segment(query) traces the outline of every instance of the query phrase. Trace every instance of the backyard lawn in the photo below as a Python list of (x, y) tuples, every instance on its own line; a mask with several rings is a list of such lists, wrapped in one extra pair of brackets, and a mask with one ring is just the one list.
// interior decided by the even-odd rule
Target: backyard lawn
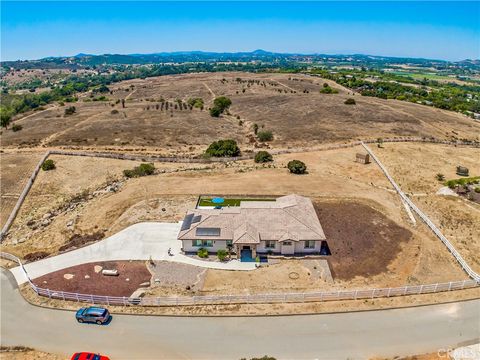
[(219, 206), (225, 207), (229, 206), (232, 207), (236, 207), (240, 206), (241, 201), (275, 201), (275, 199), (273, 198), (223, 198), (223, 202), (214, 202), (213, 199), (218, 199), (220, 198), (212, 197), (207, 197), (203, 198), (203, 197), (198, 201), (198, 206), (208, 206), (212, 207)]

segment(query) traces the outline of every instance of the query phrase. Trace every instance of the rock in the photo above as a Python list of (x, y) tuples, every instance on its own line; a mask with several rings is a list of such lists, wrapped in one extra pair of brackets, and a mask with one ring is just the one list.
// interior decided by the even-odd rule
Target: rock
[(25, 224), (30, 227), (31, 227), (35, 225), (35, 221), (31, 219), (32, 220), (30, 220)]
[(128, 278), (126, 278), (125, 281), (129, 282), (131, 280)]
[(23, 243), (28, 239), (25, 237), (18, 239), (18, 243)]
[(72, 227), (74, 223), (74, 220), (71, 220), (67, 222), (66, 226), (68, 227)]
[(44, 219), (41, 223), (42, 226), (48, 226), (51, 222), (52, 221), (48, 218), (46, 219)]
[(166, 210), (166, 208), (162, 208), (162, 211), (165, 212)]
[(72, 279), (74, 276), (73, 274), (64, 274), (63, 277), (68, 280)]
[(102, 271), (103, 267), (99, 265), (95, 265), (94, 268), (95, 273), (100, 273)]
[(154, 281), (156, 284), (160, 283), (160, 279), (159, 278), (155, 278)]
[(52, 214), (51, 213), (47, 213), (43, 215), (42, 219), (48, 219), (52, 217)]
[(144, 297), (145, 293), (145, 290), (141, 289), (138, 289), (129, 297), (134, 298), (139, 298)]
[(143, 287), (150, 287), (150, 282), (149, 281), (147, 282), (142, 283), (138, 286)]
[(85, 275), (85, 279), (89, 279), (91, 277), (89, 275)]

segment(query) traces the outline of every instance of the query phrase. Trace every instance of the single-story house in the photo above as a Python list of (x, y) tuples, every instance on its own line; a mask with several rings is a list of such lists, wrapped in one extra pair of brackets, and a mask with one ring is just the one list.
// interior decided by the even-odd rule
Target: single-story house
[(310, 254), (330, 254), (325, 235), (310, 198), (292, 194), (278, 198), (274, 201), (242, 201), (238, 207), (224, 207), (220, 209), (197, 209), (188, 211), (184, 219), (177, 239), (182, 242), (184, 253), (196, 253), (200, 248), (204, 248), (211, 252), (216, 252), (220, 249), (229, 250), (236, 253), (238, 257), (246, 252), (253, 258), (260, 254), (305, 255)]

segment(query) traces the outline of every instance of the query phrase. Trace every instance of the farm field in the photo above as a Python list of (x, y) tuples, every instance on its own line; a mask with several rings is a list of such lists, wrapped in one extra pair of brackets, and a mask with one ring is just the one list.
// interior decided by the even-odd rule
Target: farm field
[[(321, 215), (334, 219), (345, 216), (344, 223), (329, 227), (327, 219), (325, 227), (340, 247), (330, 246), (333, 251), (338, 250), (339, 259), (331, 258), (331, 267), (338, 288), (373, 286), (400, 286), (406, 284), (431, 283), (462, 279), (466, 276), (439, 240), (423, 225), (412, 226), (397, 196), (386, 179), (375, 164), (364, 165), (354, 162), (355, 154), (363, 149), (356, 148), (278, 155), (273, 163), (265, 166), (256, 164), (251, 160), (233, 163), (203, 164), (182, 164), (179, 170), (171, 169), (178, 164), (158, 164), (156, 175), (131, 179), (116, 179), (118, 189), (91, 196), (96, 184), (119, 175), (124, 168), (132, 168), (135, 162), (121, 160), (78, 158), (57, 157), (59, 167), (49, 176), (41, 173), (3, 246), (5, 250), (22, 257), (30, 258), (32, 253), (43, 251), (48, 255), (57, 253), (61, 248), (67, 248), (80, 238), (92, 241), (111, 235), (132, 224), (141, 221), (177, 221), (182, 219), (187, 209), (194, 208), (199, 194), (238, 195), (243, 194), (272, 196), (295, 193), (311, 197), (318, 205)], [(33, 231), (27, 223), (33, 219), (37, 221), (68, 198), (65, 194), (75, 194), (81, 191), (85, 196), (79, 205), (70, 210), (61, 212), (52, 218), (49, 224)], [(287, 162), (293, 159), (304, 160), (308, 168), (308, 175), (292, 175), (285, 169)], [(394, 239), (392, 246), (382, 249), (367, 241), (375, 232)], [(341, 239), (353, 236), (354, 243), (340, 243)], [(370, 221), (357, 219), (358, 214), (368, 214)], [(214, 271), (208, 271), (205, 284), (220, 283), (208, 281), (208, 276), (214, 276)], [(303, 266), (293, 264), (302, 274), (307, 272)], [(365, 267), (355, 266), (356, 260), (365, 262)], [(387, 144), (380, 154), (387, 151), (395, 144)], [(47, 196), (52, 193), (59, 194), (59, 200)], [(81, 168), (90, 174), (83, 179)], [(275, 265), (266, 269), (275, 274)], [(375, 261), (376, 257), (384, 257), (383, 262)], [(236, 275), (222, 274), (222, 278)], [(340, 257), (348, 260), (341, 264)], [(474, 150), (457, 148), (466, 152)], [(307, 277), (305, 281), (312, 286)]]
[[(276, 148), (301, 147), (332, 142), (343, 142), (360, 138), (370, 138), (404, 136), (433, 136), (441, 138), (478, 140), (480, 124), (460, 114), (411, 103), (360, 96), (328, 80), (304, 75), (276, 74), (262, 74), (227, 72), (177, 75), (131, 80), (111, 85), (111, 93), (104, 95), (109, 101), (93, 101), (85, 94), (81, 95), (79, 101), (61, 106), (57, 105), (14, 121), (23, 127), (23, 131), (15, 132), (8, 130), (2, 132), (1, 139), (3, 147), (25, 147), (114, 148), (126, 150), (142, 148), (169, 154), (199, 154), (214, 140), (222, 138), (234, 138), (244, 151), (253, 150), (257, 146), (264, 146), (256, 140), (253, 131), (253, 124), (257, 124), (260, 130), (271, 130), (275, 138), (265, 146)], [(208, 110), (216, 96), (227, 96), (233, 101), (229, 113), (213, 119), (209, 114)], [(201, 97), (204, 102), (204, 109), (186, 107), (187, 99)], [(339, 94), (320, 94), (324, 82), (338, 90)], [(65, 107), (76, 106), (76, 112), (68, 117), (64, 115)], [(357, 105), (345, 105), (344, 100), (354, 96)], [(169, 103), (169, 108), (163, 107), (163, 103)], [(125, 99), (125, 108), (120, 102)]]

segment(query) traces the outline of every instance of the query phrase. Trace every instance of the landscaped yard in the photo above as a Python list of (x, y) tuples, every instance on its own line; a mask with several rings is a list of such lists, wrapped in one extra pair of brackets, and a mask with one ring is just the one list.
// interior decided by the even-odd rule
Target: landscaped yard
[(275, 201), (275, 199), (273, 198), (223, 198), (223, 202), (221, 202), (217, 203), (212, 200), (217, 198), (213, 197), (201, 197), (201, 198), (198, 203), (198, 206), (208, 206), (212, 207), (219, 206), (228, 207), (226, 206), (236, 207), (240, 206), (241, 201)]

